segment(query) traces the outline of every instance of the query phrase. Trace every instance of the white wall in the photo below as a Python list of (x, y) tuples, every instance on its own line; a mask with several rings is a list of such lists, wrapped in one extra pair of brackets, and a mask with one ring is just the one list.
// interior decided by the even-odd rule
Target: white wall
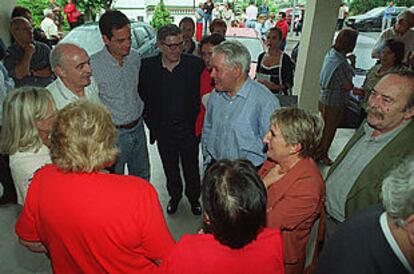
[(341, 0), (308, 0), (306, 7), (306, 11), (304, 24), (304, 28), (299, 49), (299, 54), (295, 74), (293, 94), (299, 94), (299, 106), (311, 110), (317, 110), (320, 91), (319, 76), (325, 54), (331, 45), (335, 31), (338, 11)]
[(6, 46), (9, 45), (9, 37), (10, 39), (8, 27), (9, 28), (10, 15), (12, 10), (16, 4), (16, 0), (1, 0), (0, 11), (0, 36), (2, 39), (6, 44)]

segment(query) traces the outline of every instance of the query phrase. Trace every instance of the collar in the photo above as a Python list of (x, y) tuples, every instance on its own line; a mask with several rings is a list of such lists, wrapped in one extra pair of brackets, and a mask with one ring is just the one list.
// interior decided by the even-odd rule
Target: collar
[[(107, 47), (108, 46), (104, 46), (103, 51), (104, 56), (107, 60), (111, 60), (109, 61), (117, 66), (119, 66), (119, 64), (117, 60), (112, 56)], [(127, 61), (127, 60), (130, 55), (129, 53), (127, 56), (124, 56), (123, 60), (123, 64), (124, 66)]]
[(372, 133), (373, 133), (375, 129), (370, 126), (366, 120), (365, 124), (363, 126), (366, 140), (371, 141), (382, 141), (393, 138), (396, 135), (402, 130), (409, 124), (411, 120), (406, 120), (408, 121), (405, 121), (398, 127), (388, 132), (381, 134), (380, 135), (376, 137), (372, 137)]
[(392, 233), (387, 220), (387, 213), (384, 211), (380, 216), (379, 221), (381, 228), (382, 231), (387, 241), (394, 253), (401, 262), (405, 268), (410, 272), (408, 273), (413, 273), (414, 269), (412, 268), (404, 254), (400, 248), (397, 242)]
[(241, 97), (245, 99), (247, 98), (250, 92), (249, 86), (251, 85), (251, 81), (254, 81), (249, 78), (247, 78), (243, 84), (234, 96), (229, 96), (227, 92), (222, 92), (224, 96), (225, 96), (228, 98), (232, 98)]

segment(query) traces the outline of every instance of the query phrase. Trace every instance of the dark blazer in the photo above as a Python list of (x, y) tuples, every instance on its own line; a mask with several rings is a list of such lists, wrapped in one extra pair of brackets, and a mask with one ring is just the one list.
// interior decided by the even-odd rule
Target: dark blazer
[[(150, 131), (150, 144), (154, 143), (158, 139), (162, 120), (161, 114), (162, 102), (161, 94), (162, 90), (161, 80), (162, 71), (161, 52), (160, 54), (143, 59), (140, 71), (139, 85), (138, 89), (140, 96), (144, 102), (144, 119)], [(200, 77), (204, 67), (204, 63), (201, 58), (185, 54), (181, 55), (180, 65), (184, 66), (186, 77), (186, 95), (185, 109), (186, 113), (185, 118), (189, 125), (194, 126), (198, 114), (200, 109)]]
[[(414, 151), (414, 143), (412, 139), (414, 135), (414, 120), (411, 120), (407, 126), (392, 140), (371, 160), (363, 170), (352, 187), (347, 197), (345, 212), (346, 218), (358, 211), (369, 206), (380, 202), (380, 195), (383, 180), (394, 166), (400, 162), (402, 158)], [(354, 134), (337, 158), (328, 173), (327, 179), (344, 159), (347, 154), (357, 141), (365, 134), (363, 129), (364, 123), (363, 122), (359, 129)]]

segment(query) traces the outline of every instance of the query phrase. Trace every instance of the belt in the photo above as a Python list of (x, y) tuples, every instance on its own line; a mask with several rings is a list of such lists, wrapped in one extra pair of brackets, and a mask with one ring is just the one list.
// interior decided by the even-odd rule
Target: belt
[(130, 129), (136, 126), (140, 120), (141, 118), (141, 117), (127, 124), (121, 125), (116, 125), (116, 128), (126, 129)]

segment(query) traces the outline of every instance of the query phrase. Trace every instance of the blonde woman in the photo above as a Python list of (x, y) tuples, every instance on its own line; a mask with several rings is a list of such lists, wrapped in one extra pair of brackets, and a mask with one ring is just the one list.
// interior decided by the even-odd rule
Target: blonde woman
[(27, 190), (32, 176), (34, 172), (45, 164), (50, 162), (50, 158), (48, 146), (51, 126), (56, 109), (55, 104), (51, 95), (45, 88), (33, 87), (24, 87), (13, 91), (8, 94), (3, 105), (3, 125), (0, 136), (0, 153), (10, 155), (10, 167), (17, 194), (17, 202), (22, 205), (24, 204)]
[(16, 225), (16, 231), (21, 243), (33, 251), (49, 253), (54, 273), (158, 273), (157, 264), (168, 254), (174, 243), (166, 225), (156, 191), (152, 185), (143, 179), (133, 176), (110, 174), (100, 171), (104, 168), (112, 165), (118, 153), (116, 146), (117, 132), (110, 113), (102, 106), (86, 100), (79, 100), (64, 107), (56, 116), (51, 136), (51, 156), (53, 164), (46, 165), (36, 173), (28, 193), (25, 205)]

